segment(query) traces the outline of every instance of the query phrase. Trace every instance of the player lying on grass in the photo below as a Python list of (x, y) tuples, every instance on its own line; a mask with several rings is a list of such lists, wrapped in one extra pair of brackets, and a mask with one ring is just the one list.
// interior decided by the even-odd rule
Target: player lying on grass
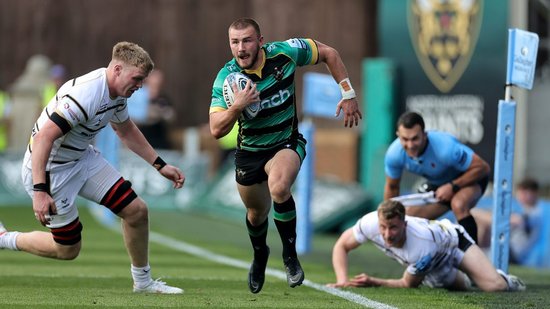
[[(496, 270), (481, 250), (466, 232), (462, 226), (454, 224), (447, 220), (429, 220), (405, 215), (405, 208), (402, 203), (397, 201), (387, 200), (379, 205), (378, 210), (365, 215), (352, 227), (346, 230), (337, 241), (333, 249), (332, 260), (337, 282), (327, 285), (333, 287), (367, 287), (380, 286), (402, 288), (408, 288), (417, 287), (423, 284), (430, 287), (441, 287), (453, 290), (467, 290), (471, 288), (471, 279), (482, 291), (518, 291), (525, 290), (526, 286), (521, 280), (500, 270)], [(363, 273), (348, 279), (348, 253), (367, 241), (369, 240), (387, 255), (407, 267), (401, 279), (385, 279), (373, 277)]]

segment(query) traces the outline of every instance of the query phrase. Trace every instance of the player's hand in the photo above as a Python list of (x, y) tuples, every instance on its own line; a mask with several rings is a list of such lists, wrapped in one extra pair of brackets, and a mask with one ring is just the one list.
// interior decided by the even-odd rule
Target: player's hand
[(342, 100), (337, 104), (337, 107), (335, 117), (339, 116), (342, 109), (344, 113), (344, 123), (345, 127), (349, 127), (358, 126), (359, 120), (362, 119), (362, 114), (359, 109), (357, 99), (353, 97), (352, 99)]
[(344, 281), (346, 282), (339, 282), (326, 284), (327, 287), (338, 288), (346, 287), (350, 286), (348, 281)]
[(234, 101), (233, 106), (235, 106), (241, 110), (245, 109), (249, 105), (260, 101), (260, 93), (257, 89), (257, 85), (250, 80), (248, 80), (246, 85), (243, 90), (239, 90), (236, 84), (232, 84), (232, 88), (234, 93)]
[(57, 209), (55, 203), (53, 199), (47, 192), (39, 191), (34, 191), (33, 196), (33, 209), (36, 219), (45, 227), (51, 220), (50, 215), (57, 214)]
[(368, 275), (364, 273), (360, 273), (362, 274), (357, 275), (353, 278), (349, 280), (349, 286), (356, 287), (370, 287), (374, 286), (374, 283)]
[(173, 182), (173, 187), (176, 189), (182, 188), (184, 184), (185, 180), (185, 177), (182, 171), (178, 168), (169, 164), (165, 165), (167, 166), (162, 167), (159, 171), (160, 174)]
[(435, 198), (439, 201), (450, 202), (454, 195), (454, 193), (452, 189), (452, 185), (450, 183), (443, 185), (439, 186), (435, 192)]

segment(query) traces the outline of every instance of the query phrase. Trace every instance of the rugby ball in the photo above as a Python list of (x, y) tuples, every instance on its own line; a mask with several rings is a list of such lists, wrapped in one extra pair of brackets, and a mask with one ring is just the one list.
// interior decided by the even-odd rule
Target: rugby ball
[[(233, 72), (228, 75), (225, 79), (223, 85), (223, 97), (225, 102), (228, 107), (231, 107), (234, 101), (234, 94), (232, 85), (237, 85), (238, 90), (243, 90), (250, 79), (245, 75), (241, 73), (237, 72)], [(260, 109), (260, 102), (256, 102), (247, 106), (242, 112), (242, 116), (246, 119), (251, 119), (255, 117), (259, 113)]]

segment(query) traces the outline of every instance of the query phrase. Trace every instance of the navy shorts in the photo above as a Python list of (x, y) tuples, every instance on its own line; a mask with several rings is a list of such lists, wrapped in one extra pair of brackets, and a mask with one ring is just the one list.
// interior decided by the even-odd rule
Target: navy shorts
[(274, 157), (276, 153), (283, 149), (292, 149), (299, 155), (301, 163), (305, 159), (306, 153), (305, 147), (306, 141), (301, 134), (296, 139), (285, 142), (272, 149), (255, 152), (237, 149), (235, 155), (235, 162), (236, 168), (235, 170), (237, 183), (244, 186), (248, 186), (261, 183), (267, 180), (268, 176), (265, 171), (264, 166), (270, 159)]

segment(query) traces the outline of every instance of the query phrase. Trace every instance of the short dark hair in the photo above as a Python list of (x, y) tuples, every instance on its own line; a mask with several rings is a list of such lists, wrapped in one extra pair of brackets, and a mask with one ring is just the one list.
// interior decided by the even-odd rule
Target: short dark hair
[(397, 216), (398, 217), (402, 220), (404, 220), (405, 216), (405, 208), (403, 204), (401, 202), (392, 200), (387, 200), (379, 204), (377, 211), (379, 216), (380, 216), (386, 220), (392, 219), (393, 218)]
[(257, 21), (251, 18), (245, 17), (235, 20), (229, 27), (229, 29), (237, 29), (239, 30), (244, 29), (250, 26), (252, 26), (259, 38), (261, 35), (260, 27)]
[(409, 111), (411, 112), (406, 112), (400, 116), (397, 122), (397, 129), (401, 126), (406, 127), (404, 128), (410, 129), (414, 127), (416, 125), (420, 125), (420, 126), (424, 132), (425, 126), (425, 124), (423, 118), (419, 113), (413, 112)]
[(517, 184), (517, 189), (527, 190), (531, 191), (538, 192), (539, 188), (539, 184), (538, 181), (533, 178), (527, 177), (525, 178)]

